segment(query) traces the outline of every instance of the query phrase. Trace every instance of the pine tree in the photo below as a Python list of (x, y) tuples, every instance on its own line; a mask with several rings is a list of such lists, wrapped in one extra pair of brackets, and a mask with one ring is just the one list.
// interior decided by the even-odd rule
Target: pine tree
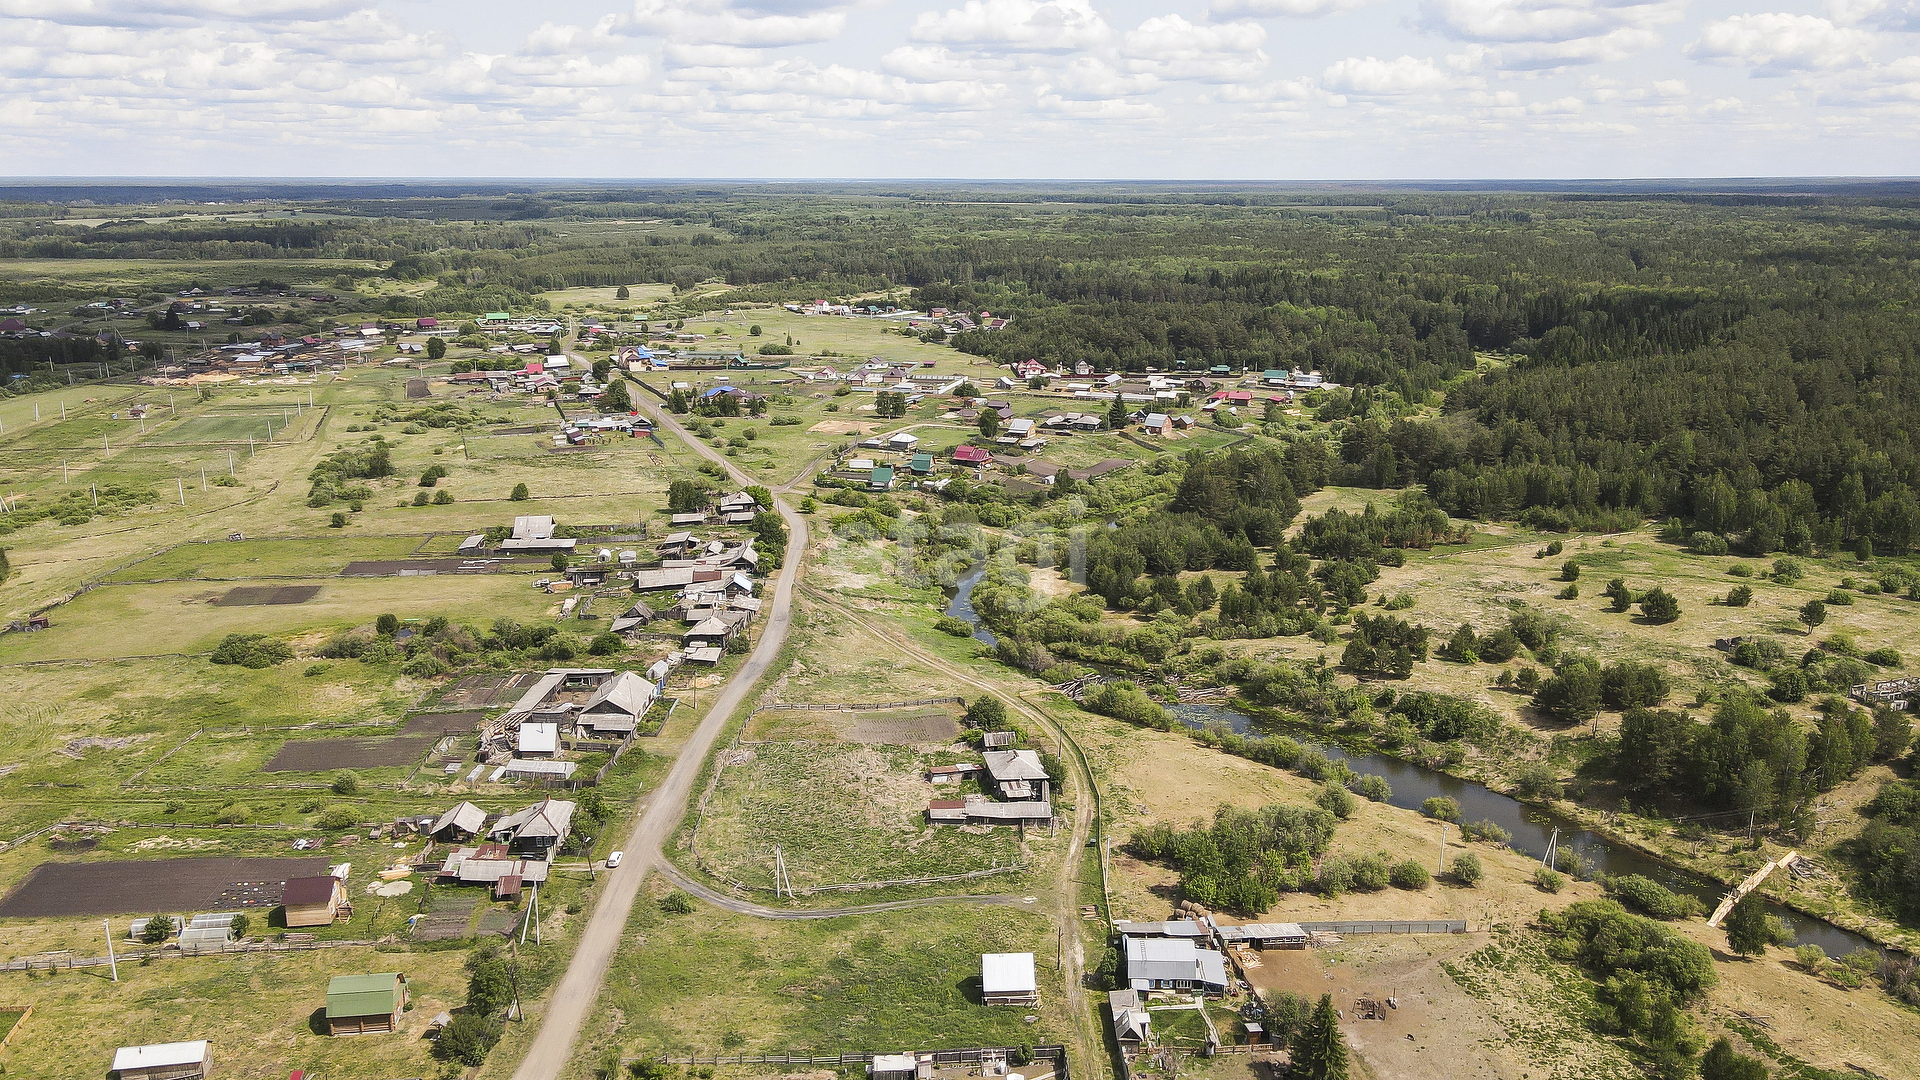
[(1121, 394), (1116, 393), (1109, 410), (1106, 419), (1108, 428), (1112, 430), (1118, 430), (1127, 426), (1128, 416)]
[(1290, 1050), (1292, 1065), (1288, 1076), (1312, 1080), (1348, 1080), (1348, 1056), (1330, 994), (1323, 994), (1309, 1022), (1296, 1036)]

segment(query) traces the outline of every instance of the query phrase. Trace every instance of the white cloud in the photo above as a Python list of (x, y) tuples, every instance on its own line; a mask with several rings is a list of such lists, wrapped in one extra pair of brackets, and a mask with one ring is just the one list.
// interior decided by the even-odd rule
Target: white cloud
[(213, 20), (271, 21), (297, 18), (318, 19), (337, 17), (364, 6), (367, 0), (177, 0), (0, 0), (0, 17), (40, 19), (70, 25), (119, 26), (188, 25)]
[(632, 13), (608, 23), (609, 32), (640, 36), (654, 36), (676, 43), (720, 44), (756, 48), (772, 48), (833, 40), (843, 32), (847, 18), (843, 11), (823, 10), (800, 15), (758, 14), (729, 7), (723, 0), (636, 0)]
[(1443, 70), (1428, 59), (1404, 55), (1392, 60), (1383, 60), (1370, 56), (1364, 58), (1350, 57), (1330, 65), (1319, 80), (1327, 90), (1355, 97), (1370, 98), (1391, 98), (1432, 95), (1470, 85), (1461, 76)]
[(1017, 67), (1012, 59), (982, 56), (976, 53), (955, 53), (942, 46), (923, 46), (901, 45), (881, 57), (880, 66), (888, 72), (921, 81), (973, 80), (1004, 77)]
[(1920, 0), (1829, 0), (1829, 12), (1833, 21), (1841, 26), (1868, 25), (1891, 31), (1920, 32)]
[(1785, 75), (1789, 72), (1838, 68), (1867, 62), (1872, 38), (1862, 31), (1837, 26), (1823, 17), (1782, 13), (1736, 15), (1705, 26), (1700, 38), (1687, 47), (1687, 55), (1697, 60), (1748, 67), (1756, 77)]
[(1419, 26), (1459, 41), (1488, 46), (1490, 60), (1498, 66), (1516, 69), (1550, 69), (1624, 59), (1658, 44), (1660, 38), (1654, 27), (1676, 21), (1682, 16), (1684, 0), (1421, 0)]
[(939, 13), (923, 12), (915, 21), (908, 35), (914, 40), (966, 46), (997, 46), (1008, 50), (1035, 52), (1074, 52), (1098, 46), (1112, 38), (1112, 31), (1087, 0), (968, 0), (963, 7)]
[(1267, 64), (1267, 57), (1260, 47), (1266, 39), (1266, 30), (1256, 22), (1192, 24), (1178, 14), (1148, 19), (1124, 37), (1121, 49), (1127, 69), (1170, 79), (1209, 82), (1243, 82), (1257, 77)]
[(1243, 16), (1256, 17), (1272, 17), (1317, 18), (1366, 6), (1374, 0), (1215, 0), (1208, 9), (1211, 15), (1231, 18)]

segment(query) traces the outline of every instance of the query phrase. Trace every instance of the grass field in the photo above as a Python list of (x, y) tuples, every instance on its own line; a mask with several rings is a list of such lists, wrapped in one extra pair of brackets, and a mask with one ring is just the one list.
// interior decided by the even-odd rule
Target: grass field
[[(1035, 857), (1026, 849), (1048, 847), (1043, 833), (1023, 844), (1016, 829), (937, 826), (924, 821), (928, 799), (958, 796), (956, 788), (937, 788), (925, 780), (925, 769), (971, 756), (927, 747), (803, 741), (758, 743), (733, 752), (714, 792), (699, 834), (697, 855), (702, 868), (754, 888), (772, 889), (772, 849), (781, 848), (793, 886), (802, 891), (821, 885), (958, 874), (1010, 865)], [(979, 883), (983, 890), (999, 890), (1007, 883), (996, 878)]]
[[(1007, 907), (941, 907), (858, 918), (772, 923), (705, 909), (690, 916), (666, 915), (643, 894), (596, 1011), (567, 1077), (582, 1079), (604, 1050), (689, 1052), (838, 1051), (1035, 1044), (1054, 1041), (1070, 1030), (1055, 964), (1055, 935), (1050, 919)], [(988, 1007), (977, 1003), (981, 952), (1034, 951), (1042, 1001), (1038, 1008)]]

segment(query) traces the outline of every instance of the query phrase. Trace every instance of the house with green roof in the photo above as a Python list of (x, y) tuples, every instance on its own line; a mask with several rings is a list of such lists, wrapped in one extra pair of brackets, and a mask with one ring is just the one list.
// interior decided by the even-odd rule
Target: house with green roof
[(397, 973), (336, 976), (329, 981), (326, 1002), (326, 1016), (330, 1035), (395, 1032), (407, 1001), (407, 987), (404, 977)]
[(933, 460), (931, 454), (923, 452), (914, 455), (909, 464), (910, 470), (917, 475), (929, 475), (933, 470)]
[(871, 472), (867, 487), (871, 491), (890, 491), (894, 484), (894, 472), (892, 466), (876, 466)]

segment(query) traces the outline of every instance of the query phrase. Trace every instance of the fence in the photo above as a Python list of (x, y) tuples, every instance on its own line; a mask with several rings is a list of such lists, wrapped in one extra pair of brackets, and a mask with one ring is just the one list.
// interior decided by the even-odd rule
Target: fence
[[(818, 1056), (808, 1051), (789, 1051), (783, 1054), (701, 1055), (696, 1054), (678, 1055), (663, 1054), (651, 1057), (621, 1060), (623, 1066), (634, 1061), (657, 1061), (664, 1064), (698, 1065), (870, 1065), (876, 1057), (875, 1052), (857, 1052)], [(986, 1062), (1015, 1062), (1022, 1051), (1012, 1048), (973, 1048), (967, 1049), (908, 1052), (917, 1056), (930, 1053), (935, 1066), (976, 1065)], [(1065, 1047), (1060, 1045), (1032, 1047), (1030, 1061), (1035, 1064), (1046, 1063), (1051, 1065), (1058, 1080), (1070, 1080)], [(1031, 1073), (1031, 1066), (1015, 1066)]]
[(1469, 929), (1466, 920), (1427, 920), (1423, 921), (1363, 921), (1341, 922), (1304, 922), (1299, 924), (1303, 930), (1309, 933), (1327, 932), (1344, 936), (1371, 934), (1420, 934), (1465, 933)]
[(200, 945), (189, 949), (175, 948), (136, 950), (110, 956), (77, 957), (67, 953), (48, 953), (0, 962), (0, 971), (25, 971), (107, 967), (116, 962), (137, 964), (152, 960), (213, 955), (277, 952), (310, 951), (327, 948), (374, 945), (374, 941), (352, 940), (332, 941), (234, 942), (215, 945)]
[(964, 698), (959, 696), (944, 696), (904, 701), (877, 703), (775, 703), (761, 706), (754, 711), (771, 710), (855, 711), (864, 710), (887, 710), (935, 704), (965, 704)]
[(0, 1035), (0, 1049), (4, 1048), (19, 1031), (34, 1010), (34, 1005), (30, 1004), (24, 1006), (0, 1004), (0, 1015), (14, 1014), (14, 1021), (4, 1035)]

